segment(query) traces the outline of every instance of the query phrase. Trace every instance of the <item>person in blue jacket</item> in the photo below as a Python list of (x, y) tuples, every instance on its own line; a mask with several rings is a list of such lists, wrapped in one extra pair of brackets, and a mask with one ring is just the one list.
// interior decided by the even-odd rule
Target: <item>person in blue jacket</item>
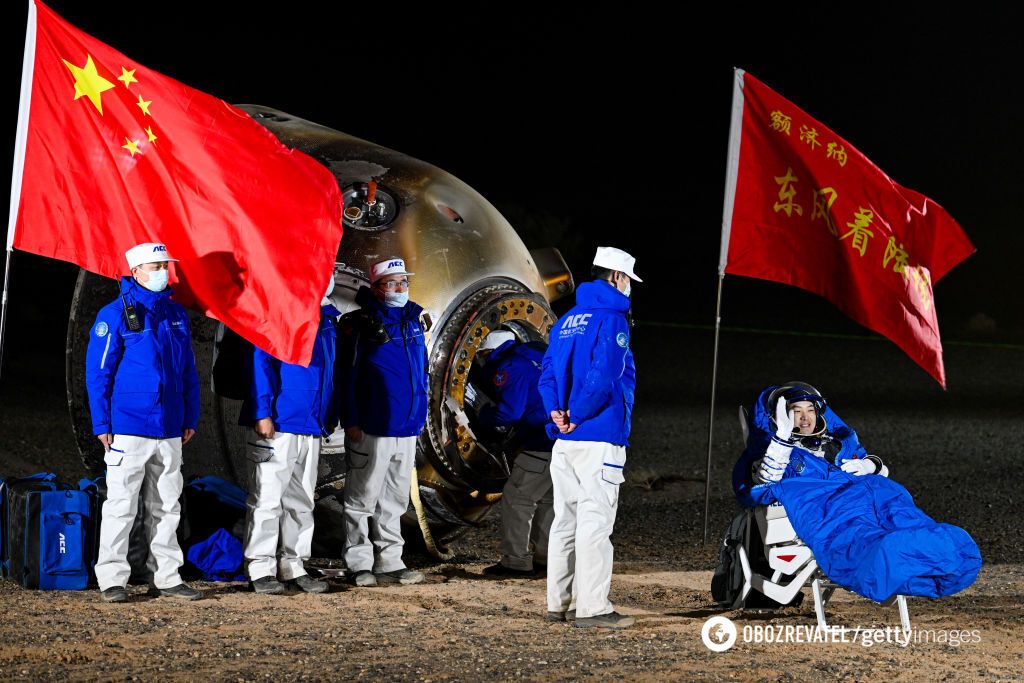
[(328, 299), (335, 285), (332, 273), (327, 291), (321, 303), (319, 327), (308, 366), (285, 363), (258, 348), (253, 351), (251, 391), (242, 406), (239, 423), (253, 430), (247, 434), (249, 492), (247, 503), (247, 527), (244, 552), (247, 570), (254, 592), (279, 595), (285, 591), (284, 581), (307, 593), (324, 593), (328, 588), (327, 582), (308, 576), (304, 564), (310, 557), (314, 524), (313, 515), (314, 495), (322, 437), (329, 436), (337, 423), (334, 395), (334, 379), (336, 347), (335, 322), (340, 313)]
[(478, 376), (482, 393), (491, 401), (480, 401), (477, 420), (480, 427), (497, 435), (507, 452), (515, 457), (510, 475), (503, 490), (500, 505), (502, 524), (501, 558), (499, 562), (484, 569), (483, 573), (492, 576), (534, 575), (535, 562), (546, 566), (549, 533), (553, 517), (552, 483), (549, 469), (553, 439), (545, 432), (550, 420), (537, 388), (546, 344), (540, 341), (520, 343), (512, 332), (497, 329), (489, 334), (476, 354), (484, 363)]
[(340, 414), (345, 433), (345, 446), (348, 468), (344, 492), (345, 563), (355, 585), (365, 587), (385, 583), (414, 584), (424, 580), (423, 573), (406, 568), (402, 555), (404, 545), (400, 521), (408, 506), (412, 474), (415, 463), (416, 441), (426, 421), (428, 388), (427, 361), (423, 308), (409, 300), (410, 274), (402, 258), (390, 258), (372, 265), (370, 272), (371, 288), (361, 287), (355, 298), (361, 308), (342, 317), (338, 363)]
[(937, 522), (917, 507), (909, 491), (888, 478), (888, 469), (877, 456), (867, 454), (856, 433), (840, 419), (815, 388), (800, 381), (762, 390), (750, 416), (746, 449), (734, 468), (733, 485), (738, 499), (745, 507), (782, 504), (794, 532), (811, 550), (818, 568), (834, 583), (880, 603), (902, 594), (935, 598), (954, 594), (972, 584), (983, 562), (977, 544), (963, 528)]
[(839, 418), (816, 388), (804, 382), (790, 382), (780, 386), (770, 386), (763, 390), (755, 402), (750, 416), (747, 446), (733, 469), (733, 488), (739, 502), (748, 507), (772, 504), (777, 500), (771, 485), (786, 477), (816, 474), (820, 468), (808, 468), (807, 457), (815, 457), (855, 476), (874, 474), (888, 475), (888, 469), (877, 455), (867, 455), (855, 431)]
[(634, 623), (634, 618), (617, 613), (608, 598), (612, 571), (613, 550), (610, 538), (614, 525), (620, 486), (623, 482), (635, 387), (635, 368), (630, 345), (629, 307), (632, 281), (642, 282), (634, 273), (635, 259), (623, 250), (599, 246), (593, 264), (594, 281), (582, 284), (577, 291), (577, 305), (561, 318), (553, 328), (538, 387), (551, 421), (547, 432), (556, 439), (552, 452), (551, 469), (554, 497), (554, 519), (549, 539), (547, 585), (548, 619), (566, 620), (574, 609), (576, 627), (626, 628)]
[(150, 544), (150, 568), (153, 572), (152, 589), (156, 594), (191, 600), (201, 598), (201, 593), (182, 582), (179, 571), (184, 559), (176, 535), (180, 517), (182, 446), (192, 438), (198, 426), (200, 407), (199, 382), (191, 343), (189, 318), (183, 306), (173, 301), (168, 282), (168, 263), (174, 261), (161, 243), (142, 243), (125, 252), (132, 276), (121, 278), (119, 296), (99, 311), (90, 335), (86, 361), (86, 383), (93, 430), (105, 450), (107, 496), (102, 509), (99, 550), (95, 573), (103, 601), (127, 602), (126, 585), (131, 572), (127, 557), (130, 531), (136, 518), (140, 493), (146, 510), (145, 525)]

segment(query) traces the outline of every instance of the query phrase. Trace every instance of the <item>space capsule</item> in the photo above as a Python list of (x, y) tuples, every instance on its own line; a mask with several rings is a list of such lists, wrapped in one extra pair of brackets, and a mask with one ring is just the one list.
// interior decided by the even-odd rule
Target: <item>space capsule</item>
[[(472, 423), (462, 424), (448, 406), (462, 406), (476, 351), (490, 332), (500, 329), (513, 332), (521, 341), (546, 340), (556, 318), (550, 304), (573, 291), (574, 283), (562, 257), (555, 248), (528, 250), (509, 222), (478, 192), (452, 175), (428, 163), (280, 111), (257, 105), (240, 107), (287, 145), (315, 158), (333, 173), (344, 195), (344, 234), (335, 263), (333, 303), (344, 313), (355, 308), (355, 291), (367, 283), (370, 264), (392, 256), (402, 256), (415, 274), (411, 296), (429, 315), (429, 407), (426, 425), (418, 440), (416, 478), (407, 522), (421, 531), (429, 551), (443, 555), (445, 542), (478, 522), (499, 498), (514, 454), (478, 439)], [(218, 322), (193, 314), (193, 343), (203, 387), (200, 430), (184, 452), (186, 474), (216, 474), (244, 485), (244, 435), (236, 423), (241, 402), (217, 395), (210, 374), (225, 331)], [(89, 330), (97, 311), (117, 294), (115, 281), (82, 271), (77, 281), (71, 309), (67, 341), (67, 394), (74, 433), (86, 467), (101, 471), (103, 452), (91, 431), (84, 381), (84, 363)], [(318, 480), (314, 555), (340, 555), (340, 497), (346, 470), (340, 429), (324, 441)]]

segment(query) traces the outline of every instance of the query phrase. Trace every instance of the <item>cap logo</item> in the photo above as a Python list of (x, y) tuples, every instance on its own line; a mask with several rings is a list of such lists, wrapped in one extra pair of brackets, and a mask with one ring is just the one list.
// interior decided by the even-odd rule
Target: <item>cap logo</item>
[(156, 245), (153, 250), (154, 254), (156, 252), (166, 252), (167, 250), (165, 246), (163, 245)]
[(386, 268), (391, 269), (389, 268), (398, 267), (404, 267), (404, 263), (400, 260), (395, 260), (397, 261), (392, 261), (387, 264)]

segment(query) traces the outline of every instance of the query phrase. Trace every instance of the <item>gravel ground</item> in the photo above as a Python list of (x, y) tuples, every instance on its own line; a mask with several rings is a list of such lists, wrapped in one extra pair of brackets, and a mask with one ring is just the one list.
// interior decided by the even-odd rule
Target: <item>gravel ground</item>
[[(408, 560), (429, 574), (423, 586), (352, 589), (334, 581), (329, 595), (254, 596), (240, 584), (200, 584), (208, 598), (192, 604), (149, 598), (137, 587), (130, 605), (103, 605), (95, 592), (39, 593), (0, 581), (0, 679), (182, 679), (203, 676), (214, 680), (319, 679), (451, 680), (678, 679), (801, 680), (826, 677), (853, 680), (1019, 680), (1024, 658), (1019, 644), (1024, 632), (1024, 546), (1013, 506), (1020, 499), (1017, 470), (1024, 429), (1024, 350), (947, 344), (946, 357), (949, 391), (944, 392), (889, 343), (874, 340), (723, 333), (711, 484), (711, 544), (702, 545), (702, 523), (711, 355), (710, 332), (641, 325), (634, 334), (640, 385), (633, 440), (615, 535), (616, 567), (611, 598), (623, 612), (638, 616), (637, 627), (617, 634), (544, 622), (544, 580), (488, 580), (479, 571), (497, 557), (497, 513), (456, 542), (454, 561), (442, 565), (417, 556)], [(979, 643), (918, 642), (902, 647), (893, 643), (739, 643), (725, 654), (711, 653), (700, 640), (703, 621), (717, 613), (707, 592), (717, 553), (714, 541), (737, 510), (727, 482), (741, 446), (735, 406), (753, 399), (763, 385), (802, 378), (823, 389), (833, 406), (933, 518), (962, 526), (977, 539), (986, 564), (974, 587), (944, 600), (910, 599), (911, 618), (916, 629), (977, 631)], [(56, 359), (30, 358), (9, 366), (0, 386), (0, 471), (14, 475), (49, 469), (72, 481), (83, 473), (76, 458), (63, 398), (63, 364)], [(898, 624), (896, 611), (841, 592), (831, 602), (830, 617), (836, 624), (875, 628)], [(739, 627), (806, 626), (815, 623), (809, 602), (781, 613), (725, 612)]]

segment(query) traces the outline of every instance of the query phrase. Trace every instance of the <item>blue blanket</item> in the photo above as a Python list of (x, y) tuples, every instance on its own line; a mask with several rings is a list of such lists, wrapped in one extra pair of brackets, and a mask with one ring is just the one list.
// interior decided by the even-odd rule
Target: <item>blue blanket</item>
[[(746, 507), (783, 503), (795, 532), (811, 549), (820, 567), (830, 580), (861, 595), (880, 602), (898, 594), (936, 598), (953, 594), (973, 584), (981, 565), (980, 551), (970, 535), (956, 526), (937, 523), (917, 507), (905, 487), (880, 475), (854, 476), (801, 448), (794, 448), (781, 482), (756, 485), (751, 476), (752, 466), (763, 457), (774, 430), (766, 398), (775, 387), (766, 388), (754, 404), (750, 414), (747, 447), (733, 469), (733, 488), (739, 502)], [(823, 412), (827, 432), (841, 448), (834, 454), (835, 463), (867, 455), (856, 434), (829, 406)]]
[(811, 549), (819, 565), (830, 580), (865, 597), (881, 602), (895, 595), (919, 596), (936, 598), (954, 594), (972, 584), (981, 568), (981, 556), (977, 545), (968, 533), (956, 526), (937, 523), (917, 507), (908, 491), (900, 484), (878, 475), (853, 476), (817, 457), (795, 449), (789, 465), (800, 470), (800, 476), (787, 477), (777, 484), (768, 485), (785, 507), (795, 532)]

